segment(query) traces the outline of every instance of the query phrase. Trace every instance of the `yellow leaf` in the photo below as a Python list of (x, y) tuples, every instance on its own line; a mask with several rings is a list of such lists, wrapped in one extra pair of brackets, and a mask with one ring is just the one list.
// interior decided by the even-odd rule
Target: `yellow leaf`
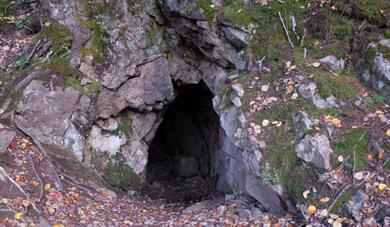
[(383, 183), (381, 183), (378, 185), (378, 189), (381, 191), (385, 190), (387, 187), (387, 185)]
[(386, 135), (390, 137), (390, 130), (389, 128), (386, 132)]
[(332, 122), (333, 125), (338, 126), (342, 123), (341, 122), (340, 119), (336, 118), (333, 118), (331, 122)]
[(324, 197), (319, 200), (321, 203), (325, 203), (329, 202), (330, 198), (328, 197)]
[(307, 210), (309, 214), (315, 214), (317, 210), (317, 208), (313, 205), (309, 205), (311, 206), (308, 206)]
[(21, 212), (17, 212), (17, 214), (16, 212), (14, 217), (16, 220), (20, 220), (21, 219), (23, 214)]
[(44, 186), (44, 190), (47, 191), (51, 188), (51, 184), (47, 183), (49, 184), (47, 184)]
[(64, 227), (64, 225), (60, 224), (54, 224), (53, 227)]

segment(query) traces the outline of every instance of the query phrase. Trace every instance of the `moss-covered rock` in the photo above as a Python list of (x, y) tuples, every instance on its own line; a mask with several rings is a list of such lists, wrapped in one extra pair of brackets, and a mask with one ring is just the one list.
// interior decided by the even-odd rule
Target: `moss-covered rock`
[(141, 181), (138, 175), (134, 173), (132, 169), (125, 164), (120, 162), (116, 162), (110, 161), (107, 165), (104, 170), (105, 176), (109, 184), (110, 184), (114, 187), (122, 189), (135, 189), (140, 188)]

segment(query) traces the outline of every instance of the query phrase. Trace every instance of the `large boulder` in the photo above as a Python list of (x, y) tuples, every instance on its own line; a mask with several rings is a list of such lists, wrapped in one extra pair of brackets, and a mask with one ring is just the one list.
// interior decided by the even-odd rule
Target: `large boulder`
[(35, 142), (45, 144), (52, 144), (71, 151), (78, 160), (82, 160), (85, 140), (84, 132), (89, 129), (92, 119), (94, 119), (94, 108), (90, 98), (82, 94), (76, 90), (70, 87), (65, 87), (58, 85), (53, 85), (53, 81), (45, 82), (42, 80), (32, 80), (25, 88), (22, 93), (22, 96), (18, 102), (16, 108), (14, 121), (19, 128), (33, 138)]
[(295, 148), (298, 157), (307, 162), (313, 163), (316, 166), (320, 168), (330, 169), (331, 165), (330, 161), (333, 151), (331, 147), (329, 139), (324, 135), (317, 133), (314, 135), (306, 135)]

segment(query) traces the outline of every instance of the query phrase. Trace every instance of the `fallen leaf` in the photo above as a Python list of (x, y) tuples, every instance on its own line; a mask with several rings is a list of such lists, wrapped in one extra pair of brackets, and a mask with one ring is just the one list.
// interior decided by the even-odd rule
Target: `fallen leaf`
[(22, 203), (22, 205), (26, 208), (30, 206), (30, 202), (27, 200), (23, 200)]
[(387, 185), (383, 183), (381, 183), (378, 185), (378, 189), (381, 191), (385, 190), (387, 187)]
[(309, 205), (311, 206), (308, 206), (307, 210), (309, 214), (315, 214), (317, 212), (317, 208), (313, 205)]
[(261, 87), (261, 91), (266, 92), (269, 90), (269, 85), (264, 85)]
[(322, 209), (324, 210), (321, 210), (320, 214), (323, 218), (324, 217), (328, 216), (328, 210), (327, 209)]
[(20, 212), (16, 212), (18, 213), (15, 213), (14, 217), (16, 220), (20, 220), (21, 219), (23, 214)]
[(319, 200), (321, 203), (326, 203), (330, 201), (330, 198), (328, 197), (324, 197)]
[(338, 126), (340, 126), (341, 122), (340, 119), (336, 118), (333, 118), (331, 121), (333, 125)]
[(303, 192), (303, 197), (306, 199), (310, 193), (310, 190), (307, 190)]
[(354, 178), (358, 180), (362, 180), (364, 176), (364, 172), (358, 172), (354, 174)]
[(386, 132), (386, 135), (390, 137), (390, 130), (389, 128)]
[(370, 154), (367, 155), (367, 160), (370, 161), (374, 160), (373, 159), (373, 156)]
[(269, 125), (270, 121), (266, 119), (262, 121), (262, 126), (264, 126), (264, 127)]
[(44, 186), (44, 190), (47, 191), (51, 188), (51, 184), (47, 183), (49, 184), (47, 184)]
[(314, 62), (312, 65), (312, 66), (317, 68), (321, 65), (320, 62)]

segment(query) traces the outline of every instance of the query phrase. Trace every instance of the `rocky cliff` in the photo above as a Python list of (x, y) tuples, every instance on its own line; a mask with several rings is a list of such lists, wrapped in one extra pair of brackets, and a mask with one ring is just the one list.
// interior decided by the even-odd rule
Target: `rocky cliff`
[[(309, 186), (316, 187), (319, 178), (326, 178), (342, 163), (355, 172), (365, 170), (364, 160), (368, 144), (367, 129), (348, 116), (355, 116), (355, 109), (370, 101), (368, 96), (357, 94), (364, 90), (358, 81), (350, 77), (356, 66), (360, 78), (381, 95), (371, 97), (371, 102), (380, 102), (378, 97), (390, 98), (389, 42), (388, 17), (370, 13), (360, 3), (333, 9), (334, 15), (328, 18), (326, 7), (301, 3), (276, 3), (268, 7), (244, 1), (230, 2), (202, 0), (194, 1), (160, 0), (134, 1), (64, 1), (42, 0), (41, 27), (27, 51), (28, 65), (18, 60), (12, 73), (18, 72), (16, 79), (9, 82), (13, 86), (4, 92), (3, 107), (5, 111), (2, 118), (10, 120), (48, 154), (67, 156), (95, 174), (93, 179), (99, 184), (108, 184), (122, 189), (140, 190), (150, 178), (173, 172), (183, 178), (196, 175), (211, 180), (217, 190), (238, 195), (256, 201), (267, 211), (282, 215), (296, 212), (303, 193)], [(371, 42), (363, 42), (357, 29), (369, 29), (358, 25), (366, 19), (374, 31), (369, 31), (373, 38)], [(350, 137), (358, 138), (362, 150), (349, 151)], [(389, 124), (388, 118), (380, 118), (384, 125), (380, 130), (383, 135)], [(332, 29), (322, 28), (321, 20), (329, 20)], [(382, 139), (376, 136), (383, 146), (388, 146), (388, 138)], [(342, 182), (329, 183), (329, 188), (337, 188)], [(289, 15), (280, 15), (287, 10)]]

